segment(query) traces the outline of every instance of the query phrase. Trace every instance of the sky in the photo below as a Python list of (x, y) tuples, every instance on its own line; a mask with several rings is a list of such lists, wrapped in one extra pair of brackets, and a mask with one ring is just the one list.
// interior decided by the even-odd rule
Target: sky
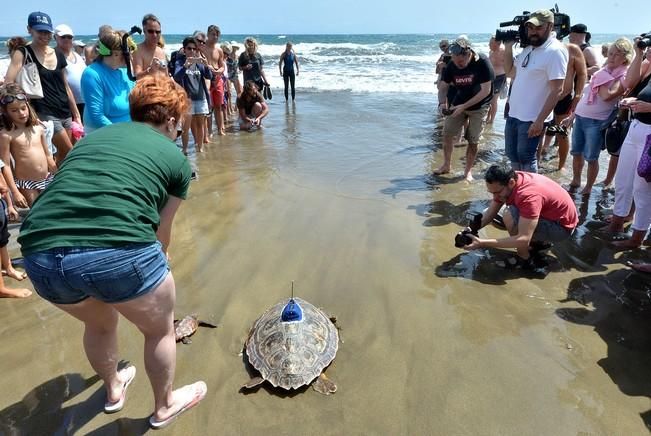
[[(164, 34), (187, 34), (197, 29), (205, 30), (209, 24), (218, 24), (224, 34), (386, 34), (493, 33), (499, 22), (509, 21), (524, 10), (533, 10), (553, 7), (554, 2), (503, 0), (496, 1), (464, 0), (440, 1), (436, 0), (265, 0), (188, 2), (165, 0), (150, 1), (134, 0), (112, 0), (105, 2), (70, 0), (59, 2), (27, 0), (0, 0), (0, 36), (26, 35), (27, 17), (31, 11), (42, 10), (50, 15), (55, 25), (64, 23), (70, 25), (77, 35), (96, 34), (99, 26), (105, 24), (128, 30), (133, 24), (138, 24), (145, 13), (155, 13), (161, 21)], [(570, 15), (572, 23), (585, 23), (592, 34), (603, 33), (627, 35), (651, 31), (651, 15), (648, 8), (648, 0), (573, 0), (559, 3), (560, 11)]]

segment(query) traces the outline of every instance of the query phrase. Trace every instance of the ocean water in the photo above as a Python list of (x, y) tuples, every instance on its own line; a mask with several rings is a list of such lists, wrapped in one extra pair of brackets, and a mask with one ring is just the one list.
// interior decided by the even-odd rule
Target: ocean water
[[(265, 71), (273, 88), (280, 88), (283, 84), (278, 72), (278, 61), (287, 41), (292, 41), (300, 66), (300, 74), (296, 84), (301, 92), (345, 91), (365, 93), (413, 93), (434, 92), (434, 66), (441, 53), (437, 45), (442, 38), (455, 39), (459, 34), (433, 34), (397, 35), (385, 34), (381, 35), (254, 35), (259, 43), (259, 51), (265, 62)], [(477, 52), (487, 53), (490, 34), (471, 34), (469, 36)], [(178, 49), (185, 35), (165, 35), (167, 54)], [(619, 35), (593, 35), (593, 45), (598, 46), (602, 43), (615, 40)], [(245, 35), (225, 35), (222, 41), (239, 42), (241, 54)], [(4, 76), (8, 63), (7, 54), (3, 52), (0, 56), (0, 76)], [(95, 40), (95, 36), (81, 35), (77, 38), (87, 42)], [(0, 37), (0, 45), (4, 45), (7, 37)], [(136, 40), (141, 40), (141, 36), (136, 36)]]

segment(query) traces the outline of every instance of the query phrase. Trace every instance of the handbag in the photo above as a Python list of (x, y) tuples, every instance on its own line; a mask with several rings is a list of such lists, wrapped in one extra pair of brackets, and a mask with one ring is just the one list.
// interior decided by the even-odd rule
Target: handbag
[(602, 126), (602, 131), (605, 147), (609, 154), (614, 156), (618, 156), (621, 147), (627, 135), (630, 124), (630, 110), (626, 108), (615, 108), (609, 117)]
[(263, 95), (266, 100), (271, 100), (272, 98), (272, 93), (269, 84), (265, 83), (263, 89)]
[(21, 87), (25, 94), (30, 99), (40, 99), (44, 97), (38, 67), (32, 58), (30, 50), (25, 47), (24, 54), (23, 65), (22, 67), (16, 76), (15, 82)]
[(646, 139), (645, 147), (644, 148), (638, 164), (637, 171), (638, 175), (643, 178), (648, 182), (651, 183), (651, 134)]

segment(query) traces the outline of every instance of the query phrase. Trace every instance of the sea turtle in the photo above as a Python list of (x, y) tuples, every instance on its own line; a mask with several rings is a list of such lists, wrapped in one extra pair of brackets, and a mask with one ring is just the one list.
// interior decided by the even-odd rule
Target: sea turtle
[(334, 360), (338, 347), (339, 337), (337, 328), (331, 319), (322, 311), (308, 302), (299, 298), (290, 298), (282, 301), (273, 306), (255, 321), (245, 345), (245, 350), (251, 365), (260, 372), (260, 376), (253, 378), (242, 387), (250, 389), (268, 380), (274, 387), (279, 387), (288, 390), (311, 384), (316, 391), (327, 395), (335, 392), (337, 388), (334, 382), (328, 379), (322, 371)]
[(182, 341), (184, 344), (188, 344), (192, 342), (190, 338), (196, 331), (199, 326), (207, 327), (212, 328), (217, 328), (217, 326), (213, 324), (204, 321), (198, 320), (196, 313), (187, 316), (180, 320), (175, 320), (174, 323), (176, 342)]

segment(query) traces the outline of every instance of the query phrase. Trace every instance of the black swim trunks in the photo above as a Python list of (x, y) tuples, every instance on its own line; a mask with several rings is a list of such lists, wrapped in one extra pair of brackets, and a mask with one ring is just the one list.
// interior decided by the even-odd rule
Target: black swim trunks
[(0, 247), (4, 247), (8, 244), (10, 235), (8, 231), (8, 218), (6, 214), (7, 212), (7, 206), (4, 199), (0, 199)]
[(557, 115), (565, 115), (569, 113), (571, 106), (573, 98), (573, 94), (571, 93), (566, 96), (557, 102), (556, 106), (554, 108), (554, 114)]
[(493, 94), (500, 94), (506, 84), (506, 74), (502, 74), (495, 76), (493, 83)]

